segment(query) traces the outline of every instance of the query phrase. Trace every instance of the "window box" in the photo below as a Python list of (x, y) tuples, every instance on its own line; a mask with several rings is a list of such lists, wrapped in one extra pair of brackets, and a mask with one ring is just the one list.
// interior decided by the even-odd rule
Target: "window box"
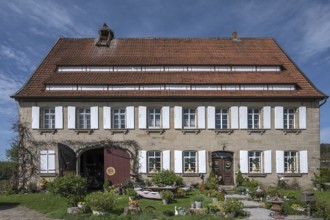
[(284, 173), (283, 176), (286, 177), (300, 177), (303, 175), (300, 173)]

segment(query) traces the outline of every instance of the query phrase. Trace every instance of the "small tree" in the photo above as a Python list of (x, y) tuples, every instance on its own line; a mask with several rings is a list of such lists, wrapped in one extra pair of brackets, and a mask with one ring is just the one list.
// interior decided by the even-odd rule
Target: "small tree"
[(156, 184), (173, 185), (175, 181), (176, 185), (181, 185), (183, 184), (183, 180), (182, 177), (176, 175), (173, 171), (166, 170), (158, 173), (152, 177), (152, 182)]

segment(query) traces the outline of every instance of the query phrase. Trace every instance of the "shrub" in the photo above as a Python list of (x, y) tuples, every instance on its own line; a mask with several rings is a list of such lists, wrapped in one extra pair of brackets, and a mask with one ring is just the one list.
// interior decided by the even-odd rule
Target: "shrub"
[(203, 202), (205, 199), (205, 197), (201, 194), (196, 194), (198, 195), (194, 196), (193, 200), (199, 202)]
[(34, 182), (29, 182), (27, 186), (27, 189), (29, 193), (34, 193), (38, 192), (37, 184)]
[(304, 206), (304, 203), (299, 199), (292, 199), (288, 200), (284, 200), (284, 201), (281, 206), (281, 214), (288, 215), (298, 215), (302, 212), (294, 208), (297, 206), (302, 207)]
[(236, 184), (237, 186), (241, 186), (244, 180), (243, 176), (240, 170), (239, 170), (236, 175)]
[(85, 197), (85, 201), (87, 205), (92, 209), (90, 210), (99, 211), (113, 211), (116, 205), (116, 200), (117, 198), (115, 194), (111, 192), (94, 192), (89, 194)]
[(234, 213), (235, 218), (236, 217), (240, 217), (247, 216), (250, 214), (244, 210), (243, 211), (244, 205), (244, 204), (236, 199), (234, 199), (230, 198), (225, 201), (223, 207), (226, 214)]
[(128, 188), (126, 191), (126, 194), (129, 196), (134, 198), (138, 196), (137, 192), (132, 188)]
[(180, 198), (187, 196), (186, 195), (186, 191), (184, 189), (180, 188), (178, 188), (175, 194), (175, 197)]
[(167, 190), (164, 190), (160, 192), (160, 194), (162, 198), (163, 199), (167, 200), (169, 202), (174, 199), (174, 195), (171, 191)]
[(217, 189), (219, 185), (218, 182), (217, 176), (216, 176), (214, 171), (212, 170), (207, 180), (206, 187), (206, 189)]
[(175, 182), (176, 184), (177, 185), (181, 185), (183, 184), (183, 180), (182, 177), (176, 175), (173, 171), (165, 170), (166, 171), (162, 171), (156, 174), (152, 177), (152, 182), (156, 184), (173, 185)]
[(313, 216), (318, 217), (325, 219), (329, 219), (330, 217), (330, 208), (325, 201), (317, 199), (316, 200), (312, 207), (312, 212)]
[(78, 176), (70, 174), (71, 175), (66, 175), (62, 177), (57, 177), (54, 181), (49, 183), (48, 186), (50, 192), (56, 195), (59, 195), (65, 198), (66, 198), (68, 203), (74, 206), (76, 206), (79, 201), (82, 201), (84, 196), (86, 195), (87, 181), (85, 178)]

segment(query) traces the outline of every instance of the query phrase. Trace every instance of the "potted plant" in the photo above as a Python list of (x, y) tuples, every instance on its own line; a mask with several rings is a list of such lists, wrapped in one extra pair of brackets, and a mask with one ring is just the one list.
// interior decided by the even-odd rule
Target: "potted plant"
[(139, 203), (140, 205), (139, 201), (133, 200), (134, 201), (129, 201), (128, 203), (131, 208), (134, 208), (139, 207)]
[(95, 192), (88, 194), (85, 199), (86, 204), (90, 207), (94, 215), (102, 215), (107, 214), (113, 210), (115, 208), (116, 204), (116, 198), (117, 198), (115, 194), (111, 192), (103, 192), (105, 193), (99, 192)]
[(157, 161), (155, 160), (157, 159), (151, 159), (151, 163), (153, 167), (151, 170), (151, 173), (158, 173), (158, 169), (155, 168), (155, 165)]
[(202, 208), (202, 203), (204, 200), (204, 196), (202, 194), (198, 194), (200, 195), (196, 195), (194, 198), (195, 206), (197, 208)]
[(160, 192), (161, 197), (164, 205), (167, 205), (174, 197), (174, 195), (171, 191), (167, 190), (164, 190)]
[(129, 197), (130, 202), (131, 201), (135, 199), (138, 195), (136, 191), (132, 188), (128, 188), (126, 191), (126, 193)]

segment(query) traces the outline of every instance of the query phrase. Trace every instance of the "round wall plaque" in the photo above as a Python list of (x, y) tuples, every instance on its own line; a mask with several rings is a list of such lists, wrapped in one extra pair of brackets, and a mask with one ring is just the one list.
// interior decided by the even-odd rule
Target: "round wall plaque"
[(116, 173), (116, 171), (114, 167), (108, 167), (106, 170), (107, 175), (112, 176)]

